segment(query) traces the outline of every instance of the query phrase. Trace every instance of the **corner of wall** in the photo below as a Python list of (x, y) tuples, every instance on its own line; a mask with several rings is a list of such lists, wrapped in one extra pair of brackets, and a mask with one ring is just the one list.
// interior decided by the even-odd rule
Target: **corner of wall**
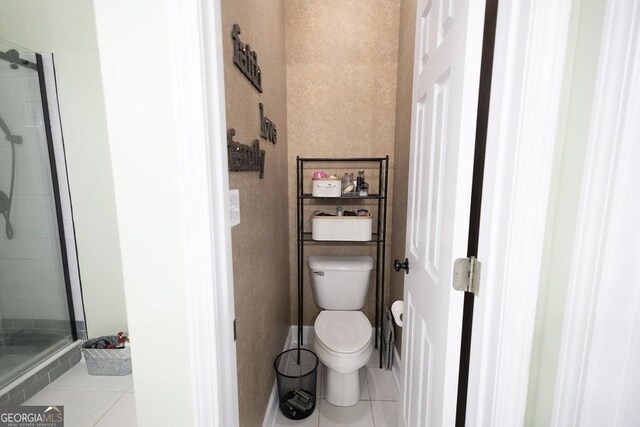
[[(394, 171), (392, 217), (393, 231), (391, 250), (391, 259), (404, 259), (405, 253), (407, 202), (410, 144), (411, 132), (412, 97), (413, 69), (413, 57), (415, 29), (416, 0), (401, 0), (400, 16), (397, 82), (394, 160)], [(390, 303), (396, 300), (402, 300), (404, 291), (404, 275), (391, 273)], [(402, 339), (402, 329), (395, 325), (396, 347), (401, 355)]]

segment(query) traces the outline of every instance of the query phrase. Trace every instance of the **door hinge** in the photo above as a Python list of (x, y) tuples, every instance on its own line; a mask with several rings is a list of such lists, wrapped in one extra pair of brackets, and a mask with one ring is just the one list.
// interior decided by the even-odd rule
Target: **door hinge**
[(233, 331), (234, 343), (237, 339), (237, 334), (236, 323), (236, 319), (234, 319), (233, 322)]
[(470, 292), (477, 296), (479, 292), (480, 277), (481, 271), (481, 263), (474, 257), (467, 258), (463, 258), (457, 259), (454, 263), (454, 267), (453, 288), (459, 291)]

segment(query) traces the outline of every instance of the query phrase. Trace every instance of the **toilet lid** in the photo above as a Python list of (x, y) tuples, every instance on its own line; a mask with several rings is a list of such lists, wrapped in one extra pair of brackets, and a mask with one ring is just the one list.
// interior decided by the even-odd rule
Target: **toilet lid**
[(360, 311), (322, 311), (318, 316), (314, 326), (316, 338), (326, 346), (330, 350), (341, 353), (350, 353), (358, 351), (367, 345), (371, 338), (372, 334), (372, 327), (366, 316)]

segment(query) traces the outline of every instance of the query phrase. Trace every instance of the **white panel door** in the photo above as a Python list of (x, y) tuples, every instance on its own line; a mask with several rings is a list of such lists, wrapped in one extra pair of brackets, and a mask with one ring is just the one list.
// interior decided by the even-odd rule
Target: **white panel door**
[(402, 357), (404, 376), (402, 395), (402, 422), (406, 427), (449, 426), (454, 424), (455, 415), (463, 294), (452, 290), (451, 284), (454, 258), (466, 257), (470, 203), (484, 13), (484, 0), (418, 0), (416, 19), (410, 170), (408, 201), (406, 251), (410, 266), (405, 282), (405, 321)]

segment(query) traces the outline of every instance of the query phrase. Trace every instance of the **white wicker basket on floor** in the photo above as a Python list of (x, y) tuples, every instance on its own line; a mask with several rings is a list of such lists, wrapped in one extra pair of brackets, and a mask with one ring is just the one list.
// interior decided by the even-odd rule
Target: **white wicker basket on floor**
[(91, 349), (81, 348), (85, 358), (89, 375), (120, 376), (128, 375), (132, 373), (131, 356), (131, 352), (129, 346), (122, 349)]

